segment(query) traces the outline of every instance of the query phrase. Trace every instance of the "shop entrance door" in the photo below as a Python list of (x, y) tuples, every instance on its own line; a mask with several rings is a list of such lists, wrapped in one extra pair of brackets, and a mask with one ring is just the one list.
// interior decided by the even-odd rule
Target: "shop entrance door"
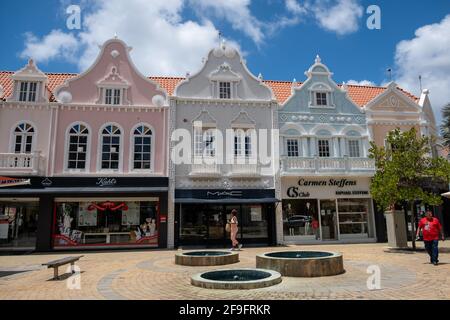
[(320, 200), (320, 212), (321, 228), (322, 240), (338, 240), (338, 231), (337, 226), (338, 228), (337, 217), (337, 209), (336, 200)]

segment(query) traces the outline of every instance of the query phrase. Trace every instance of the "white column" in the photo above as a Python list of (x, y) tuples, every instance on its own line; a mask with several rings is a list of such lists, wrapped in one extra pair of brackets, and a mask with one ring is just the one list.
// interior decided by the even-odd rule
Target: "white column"
[(316, 137), (310, 137), (310, 157), (313, 157), (317, 155), (316, 148), (317, 148), (316, 143)]
[(363, 138), (361, 141), (362, 148), (362, 152), (361, 156), (365, 158), (367, 158), (369, 155), (369, 151), (370, 147), (369, 140), (368, 138)]
[(301, 156), (304, 157), (308, 157), (310, 156), (308, 148), (308, 139), (306, 137), (302, 137), (301, 140), (302, 148), (302, 152)]
[(343, 157), (347, 154), (346, 147), (346, 139), (343, 137), (340, 138), (340, 143), (341, 157)]
[(332, 139), (333, 143), (333, 155), (335, 158), (339, 157), (339, 142), (337, 137), (333, 137)]

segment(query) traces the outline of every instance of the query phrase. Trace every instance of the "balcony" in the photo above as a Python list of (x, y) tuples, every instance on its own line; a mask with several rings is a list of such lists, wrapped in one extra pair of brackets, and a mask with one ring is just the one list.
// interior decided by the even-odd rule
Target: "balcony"
[(188, 176), (195, 177), (212, 177), (216, 176), (219, 177), (221, 173), (220, 171), (220, 167), (217, 163), (212, 163), (213, 159), (194, 158), (193, 160), (193, 164), (191, 166), (191, 171)]
[(34, 152), (30, 154), (1, 153), (0, 154), (0, 174), (19, 175), (25, 175), (23, 174), (32, 175), (39, 175), (40, 156), (40, 152)]
[(322, 175), (345, 174), (354, 174), (373, 175), (375, 172), (375, 162), (373, 159), (365, 158), (351, 158), (347, 157), (341, 158), (322, 158), (318, 157), (308, 158), (293, 158), (285, 157), (281, 159), (282, 170), (282, 174), (286, 176), (300, 174), (298, 173), (307, 174)]
[(259, 167), (257, 164), (233, 164), (229, 165), (229, 176), (233, 178), (247, 178), (258, 177), (260, 176), (260, 172)]

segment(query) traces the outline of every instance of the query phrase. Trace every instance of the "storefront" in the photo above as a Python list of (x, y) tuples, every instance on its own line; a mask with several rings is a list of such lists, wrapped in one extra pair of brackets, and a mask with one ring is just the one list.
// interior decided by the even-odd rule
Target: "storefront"
[(30, 185), (16, 186), (0, 189), (0, 235), (8, 240), (0, 239), (2, 249), (21, 247), (39, 251), (114, 248), (133, 248), (138, 247), (161, 248), (167, 247), (167, 178), (64, 178), (30, 178)]
[(177, 246), (225, 247), (230, 246), (229, 234), (225, 230), (226, 224), (231, 218), (231, 211), (235, 208), (238, 212), (239, 229), (238, 239), (242, 244), (265, 245), (272, 245), (275, 241), (275, 207), (277, 203), (274, 190), (176, 190), (175, 213), (175, 242)]
[(370, 178), (345, 178), (337, 177), (305, 178), (283, 177), (282, 182), (282, 195), (283, 237), (285, 243), (318, 243), (327, 241), (346, 242), (372, 242), (376, 241), (374, 221), (374, 211), (373, 202), (370, 195)]

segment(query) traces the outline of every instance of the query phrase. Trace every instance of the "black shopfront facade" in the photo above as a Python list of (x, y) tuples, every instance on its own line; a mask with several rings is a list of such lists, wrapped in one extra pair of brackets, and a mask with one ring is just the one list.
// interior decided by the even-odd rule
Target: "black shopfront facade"
[(136, 248), (167, 248), (167, 224), (168, 178), (160, 177), (30, 177), (27, 184), (0, 188), (0, 251), (17, 251), (21, 250), (43, 252), (58, 250), (74, 250)]
[(226, 224), (231, 218), (231, 211), (235, 208), (238, 212), (237, 216), (239, 223), (238, 241), (245, 245), (276, 245), (275, 210), (278, 202), (275, 196), (275, 190), (255, 189), (224, 190), (204, 189), (196, 189), (192, 190), (180, 189), (175, 191), (175, 247), (193, 246), (204, 247), (230, 247), (230, 235), (226, 231)]

